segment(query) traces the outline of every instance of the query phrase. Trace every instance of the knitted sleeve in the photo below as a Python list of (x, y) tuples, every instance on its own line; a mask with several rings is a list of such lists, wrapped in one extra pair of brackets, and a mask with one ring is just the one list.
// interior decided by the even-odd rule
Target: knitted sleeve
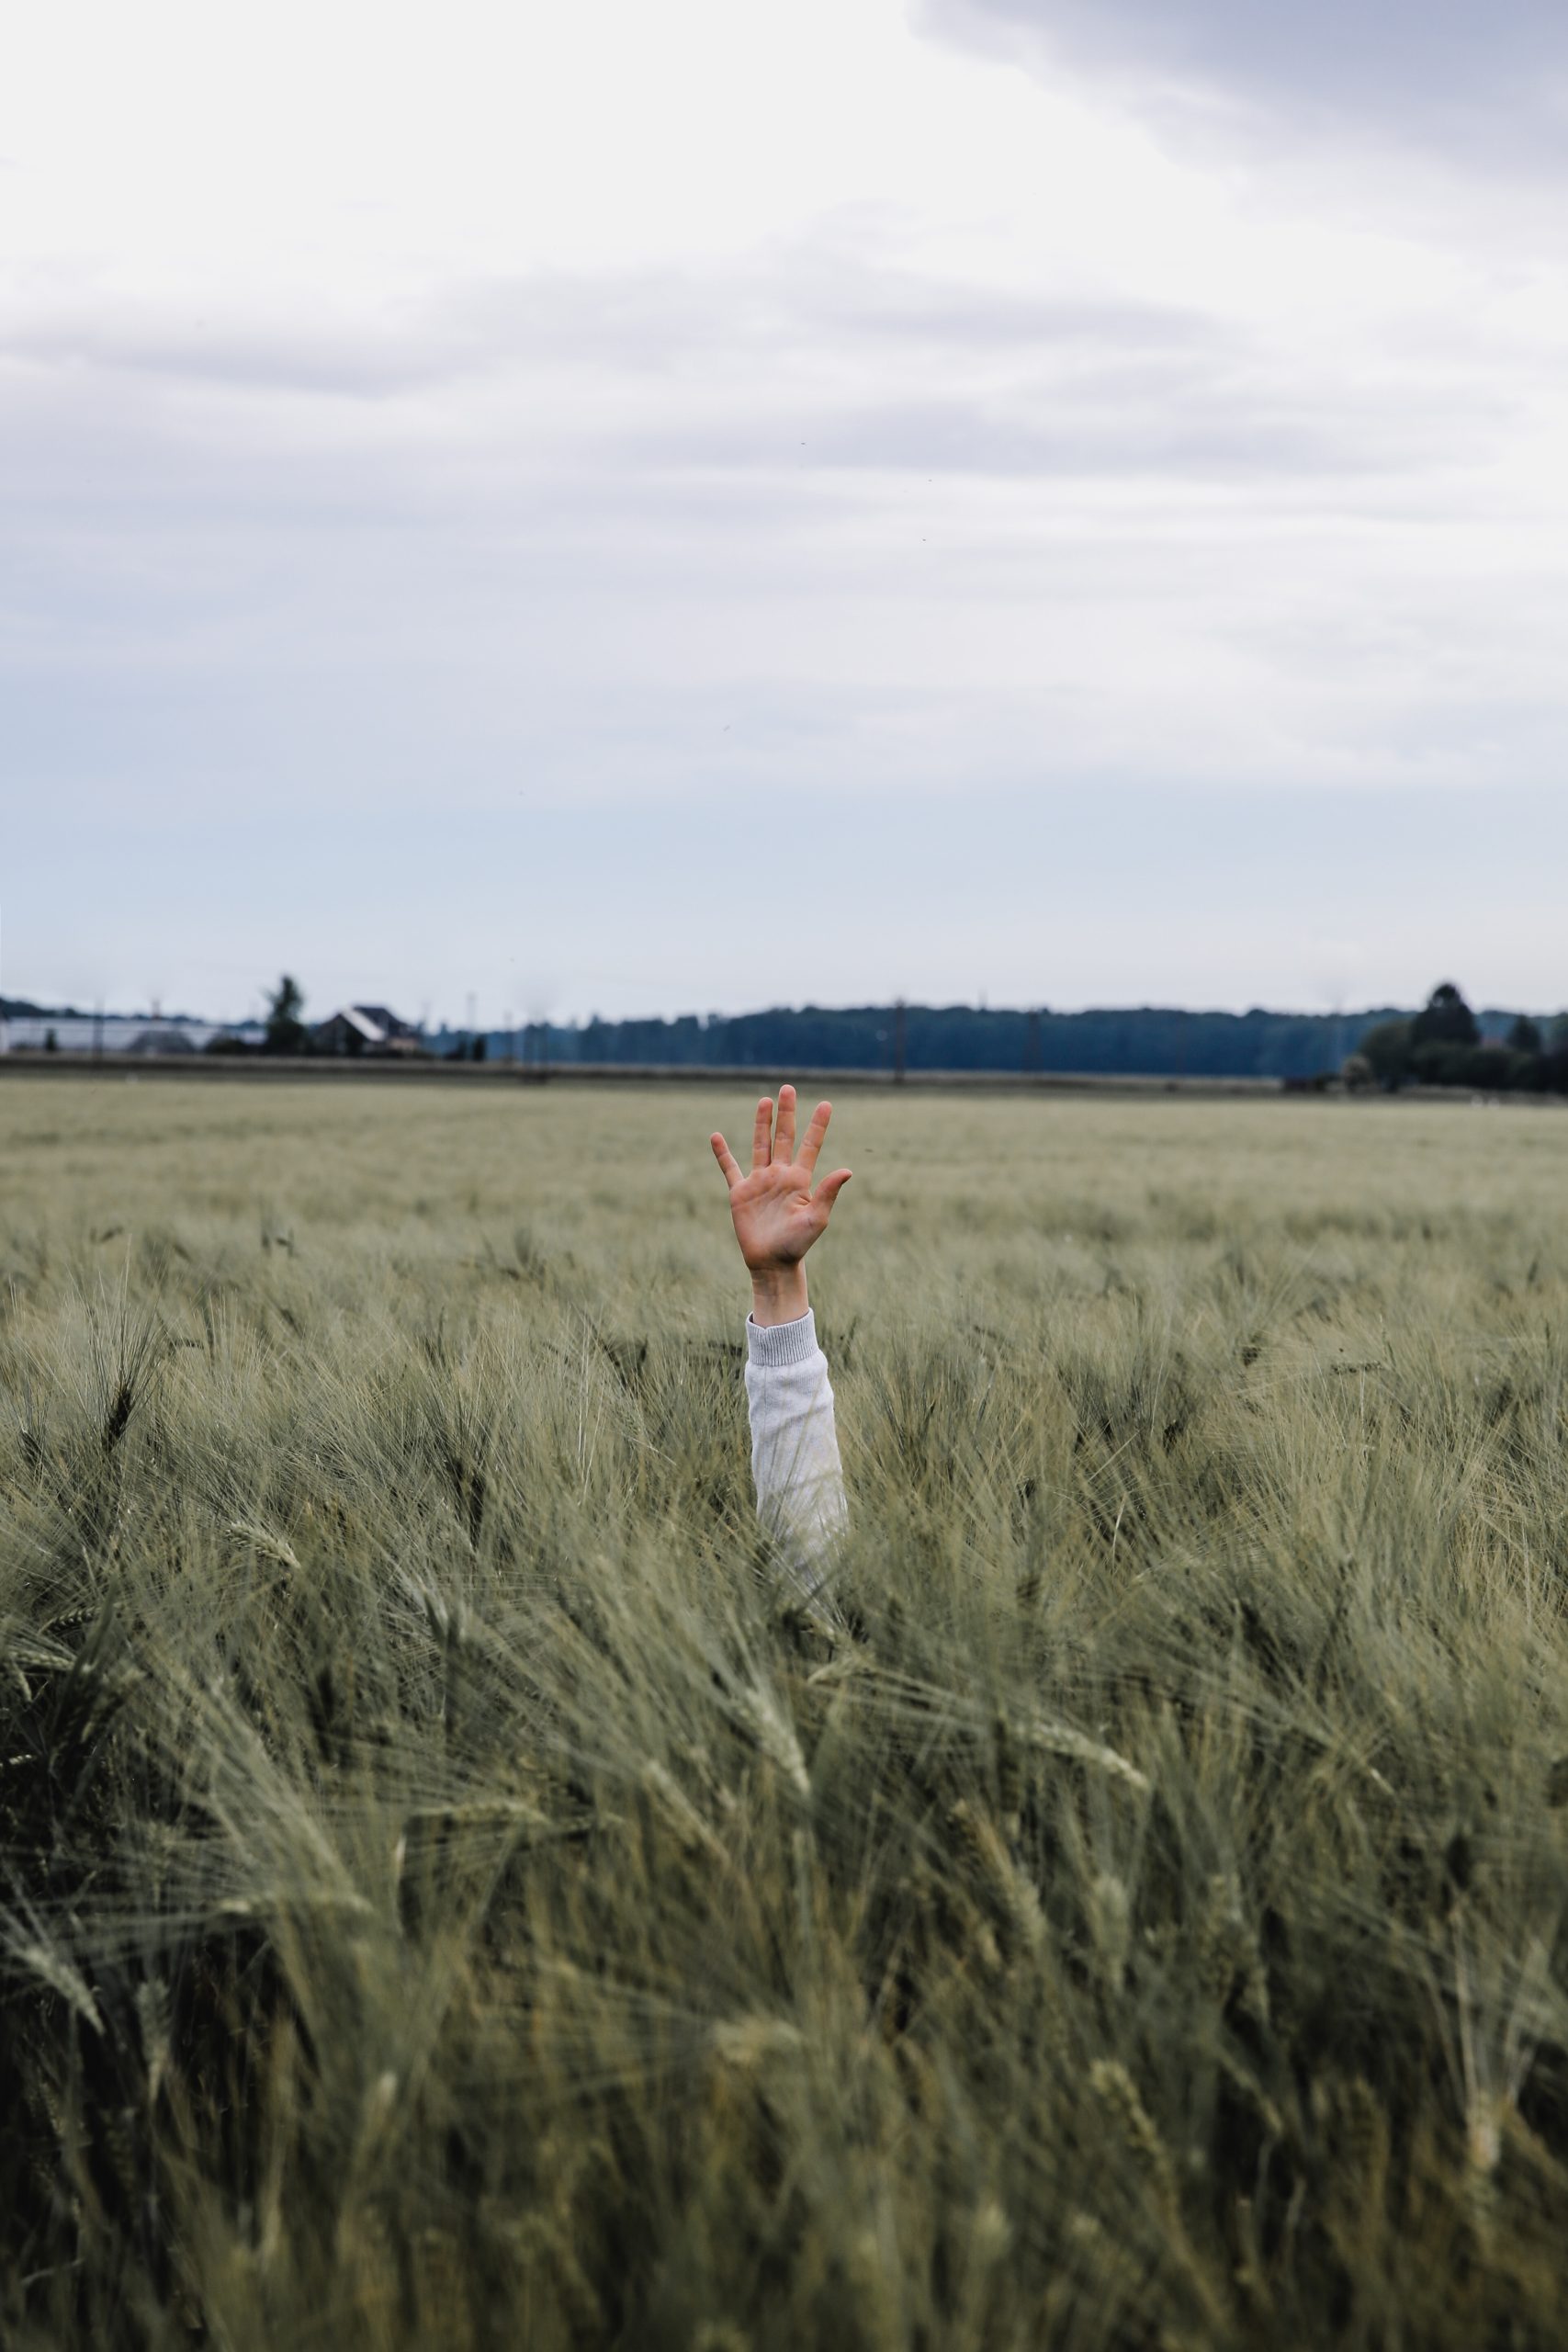
[(797, 1320), (765, 1328), (748, 1319), (749, 1358), (745, 1376), (752, 1444), (752, 1466), (760, 1517), (777, 1543), (786, 1568), (809, 1594), (822, 1583), (827, 1555), (848, 1519), (827, 1361), (817, 1340), (813, 1316), (809, 1311)]

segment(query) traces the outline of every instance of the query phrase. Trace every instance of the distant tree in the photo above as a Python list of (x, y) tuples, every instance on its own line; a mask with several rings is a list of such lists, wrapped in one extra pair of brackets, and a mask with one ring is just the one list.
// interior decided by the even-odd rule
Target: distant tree
[(1475, 1046), (1481, 1042), (1479, 1024), (1458, 988), (1450, 982), (1440, 983), (1432, 992), (1425, 1008), (1416, 1016), (1411, 1027), (1412, 1046), (1418, 1048), (1425, 1046)]
[(478, 1034), (473, 1038), (469, 1051), (471, 1060), (477, 1063), (484, 1061), (487, 1057), (488, 1041), (485, 1034)]
[(1532, 1069), (1534, 1057), (1517, 1054), (1503, 1044), (1466, 1046), (1428, 1042), (1413, 1046), (1410, 1075), (1419, 1083), (1491, 1092), (1506, 1091), (1520, 1083), (1522, 1076)]
[(1371, 1065), (1375, 1082), (1389, 1091), (1400, 1086), (1410, 1076), (1414, 1023), (1406, 1019), (1378, 1023), (1367, 1031), (1359, 1042), (1358, 1055)]
[(1506, 1043), (1513, 1052), (1532, 1056), (1540, 1055), (1543, 1049), (1542, 1033), (1539, 1023), (1529, 1016), (1521, 1013), (1515, 1020), (1506, 1035)]
[(1369, 1091), (1376, 1085), (1376, 1073), (1371, 1058), (1363, 1052), (1354, 1052), (1346, 1057), (1340, 1075), (1348, 1091), (1357, 1092)]
[(43, 1040), (43, 1051), (52, 1053), (60, 1051), (57, 1031), (51, 1026), (46, 1030)]
[(306, 1049), (307, 1034), (301, 1016), (305, 1000), (303, 991), (292, 977), (285, 973), (267, 999), (265, 1051), (276, 1054), (299, 1053)]
[(1490, 1091), (1506, 1091), (1516, 1085), (1523, 1069), (1528, 1066), (1528, 1060), (1503, 1045), (1481, 1045), (1463, 1057), (1458, 1082)]

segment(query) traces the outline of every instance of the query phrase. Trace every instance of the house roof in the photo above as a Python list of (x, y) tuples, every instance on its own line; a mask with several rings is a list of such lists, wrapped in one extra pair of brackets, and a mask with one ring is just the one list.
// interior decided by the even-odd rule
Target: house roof
[(333, 1015), (317, 1025), (319, 1032), (329, 1029), (340, 1022), (355, 1031), (368, 1044), (385, 1043), (387, 1030), (372, 1017), (367, 1009), (350, 1005), (339, 1008)]
[(123, 1050), (133, 1055), (144, 1055), (193, 1053), (197, 1050), (195, 1041), (184, 1028), (170, 1025), (150, 1024), (138, 1032), (125, 1043)]
[(385, 1006), (360, 1003), (342, 1005), (331, 1015), (314, 1025), (313, 1034), (321, 1037), (340, 1023), (356, 1034), (364, 1044), (378, 1046), (417, 1038), (417, 1031)]

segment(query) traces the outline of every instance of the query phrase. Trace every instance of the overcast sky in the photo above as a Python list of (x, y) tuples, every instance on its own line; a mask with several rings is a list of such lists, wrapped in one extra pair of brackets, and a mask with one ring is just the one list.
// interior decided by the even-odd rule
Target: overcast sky
[(50, 0), (10, 28), (0, 92), (0, 986), (17, 994), (243, 1013), (285, 964), (320, 1012), (351, 994), (434, 1015), (671, 1012), (891, 997), (1323, 1006), (1409, 1000), (1448, 976), (1487, 1002), (1568, 1003), (1568, 13), (1557, 0), (973, 0), (367, 1)]

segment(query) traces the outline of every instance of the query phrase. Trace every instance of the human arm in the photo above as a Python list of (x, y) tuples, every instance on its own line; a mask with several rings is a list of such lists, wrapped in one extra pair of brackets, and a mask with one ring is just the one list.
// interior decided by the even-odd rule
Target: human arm
[(830, 1114), (830, 1104), (819, 1102), (796, 1151), (796, 1091), (788, 1085), (780, 1090), (775, 1127), (773, 1100), (764, 1096), (757, 1106), (750, 1175), (744, 1175), (720, 1133), (710, 1141), (728, 1186), (736, 1237), (752, 1282), (753, 1307), (748, 1325), (747, 1394), (759, 1514), (779, 1544), (785, 1564), (809, 1592), (820, 1586), (827, 1550), (848, 1521), (830, 1385), (809, 1306), (803, 1259), (826, 1227), (833, 1204), (851, 1176), (848, 1170), (835, 1170), (812, 1190), (812, 1180)]

